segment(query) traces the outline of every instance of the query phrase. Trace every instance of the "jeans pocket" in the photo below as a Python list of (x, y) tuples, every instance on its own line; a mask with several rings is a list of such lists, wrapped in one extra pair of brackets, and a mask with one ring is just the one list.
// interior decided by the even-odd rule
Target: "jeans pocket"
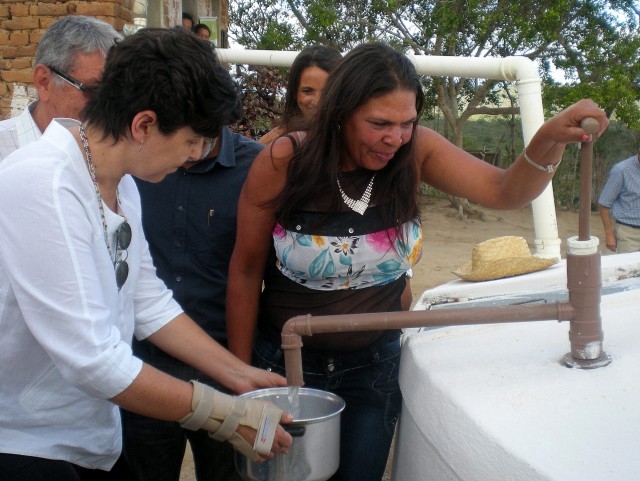
[(279, 348), (259, 339), (257, 339), (253, 352), (252, 364), (256, 367), (278, 373), (282, 374), (285, 372), (284, 367), (284, 355), (282, 349)]
[(373, 363), (373, 368), (377, 371), (377, 376), (372, 384), (372, 388), (379, 393), (387, 394), (391, 394), (399, 390), (399, 370), (400, 356), (398, 355), (377, 363)]

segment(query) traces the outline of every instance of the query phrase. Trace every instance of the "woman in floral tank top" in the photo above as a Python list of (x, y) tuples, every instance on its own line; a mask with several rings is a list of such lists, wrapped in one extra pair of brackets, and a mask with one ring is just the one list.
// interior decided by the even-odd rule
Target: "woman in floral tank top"
[[(527, 147), (528, 162), (523, 154), (505, 171), (473, 157), (430, 129), (418, 125), (424, 102), (423, 90), (413, 65), (407, 57), (382, 43), (362, 44), (347, 54), (329, 77), (315, 119), (305, 128), (307, 136), (297, 133), (279, 138), (261, 152), (253, 164), (239, 202), (237, 241), (231, 263), (227, 302), (229, 348), (242, 359), (279, 372), (284, 370), (280, 336), (282, 325), (291, 317), (308, 314), (313, 316), (398, 311), (407, 271), (419, 260), (422, 252), (422, 229), (417, 201), (419, 182), (425, 182), (451, 195), (464, 197), (488, 207), (502, 209), (521, 208), (540, 194), (552, 178), (552, 170), (543, 167), (559, 163), (566, 144), (586, 140), (579, 121), (588, 116), (600, 120), (600, 134), (607, 126), (606, 116), (592, 101), (584, 100), (560, 113), (542, 125)], [(341, 417), (340, 467), (332, 480), (379, 481), (383, 475), (401, 403), (398, 375), (400, 353), (399, 330), (314, 335), (303, 339), (304, 386), (332, 391), (346, 400), (346, 408)]]

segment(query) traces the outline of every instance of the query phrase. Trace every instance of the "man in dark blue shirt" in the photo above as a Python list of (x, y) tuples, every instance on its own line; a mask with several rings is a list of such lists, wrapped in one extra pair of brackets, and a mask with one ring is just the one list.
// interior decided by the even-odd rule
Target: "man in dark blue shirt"
[[(228, 268), (235, 241), (238, 196), (251, 164), (263, 145), (223, 128), (217, 139), (211, 139), (209, 145), (213, 144), (213, 150), (201, 160), (189, 162), (158, 184), (136, 180), (141, 195), (143, 227), (158, 275), (174, 293), (174, 297), (189, 316), (217, 341), (226, 346), (225, 302)], [(178, 423), (159, 421), (123, 411), (124, 429), (124, 452), (139, 481), (178, 481), (187, 438), (193, 453), (197, 479), (211, 481), (232, 480), (240, 479), (234, 470), (232, 445), (211, 440), (205, 431), (191, 431), (182, 429)], [(212, 380), (161, 351), (148, 342), (134, 340), (133, 348), (136, 355), (156, 368), (185, 380), (197, 380), (221, 389)]]

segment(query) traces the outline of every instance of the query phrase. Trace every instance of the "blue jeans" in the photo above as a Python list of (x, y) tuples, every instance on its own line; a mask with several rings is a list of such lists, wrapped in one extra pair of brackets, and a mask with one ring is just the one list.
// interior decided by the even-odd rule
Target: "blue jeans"
[[(320, 389), (331, 392), (343, 398), (347, 405), (341, 416), (340, 451), (340, 467), (330, 481), (380, 481), (383, 477), (397, 420), (401, 406), (401, 395), (398, 379), (400, 355), (399, 333), (389, 332), (368, 348), (352, 352), (328, 352), (303, 349), (303, 366), (305, 387)], [(284, 374), (284, 356), (278, 342), (269, 340), (259, 334), (254, 349), (254, 366)]]
[[(206, 431), (192, 431), (184, 429), (176, 422), (160, 421), (123, 410), (123, 452), (131, 469), (139, 481), (178, 481), (188, 439), (192, 451), (197, 481), (238, 481), (242, 479), (235, 470), (233, 448), (229, 443), (212, 440)], [(221, 390), (220, 387), (191, 367), (173, 360), (163, 360), (155, 363), (161, 370), (184, 380), (198, 380)]]

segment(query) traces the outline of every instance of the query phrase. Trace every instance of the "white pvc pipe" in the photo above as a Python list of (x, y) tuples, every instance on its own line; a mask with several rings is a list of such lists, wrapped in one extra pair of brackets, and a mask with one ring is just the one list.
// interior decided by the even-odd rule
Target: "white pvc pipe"
[[(559, 238), (552, 183), (550, 182), (542, 193), (531, 203), (535, 238), (535, 255), (546, 258), (561, 258), (560, 248), (561, 242)], [(524, 59), (536, 70), (528, 75), (521, 75), (516, 82), (516, 87), (519, 99), (524, 145), (527, 146), (532, 138), (544, 121), (541, 96), (541, 82), (534, 63), (528, 59)], [(528, 72), (523, 69), (519, 73), (524, 74)]]
[[(541, 91), (541, 80), (534, 62), (525, 57), (487, 58), (439, 56), (424, 56), (408, 55), (416, 67), (417, 72), (422, 75), (463, 77), (468, 78), (484, 78), (498, 80), (515, 81), (519, 100), (524, 143), (526, 147), (544, 120)], [(532, 202), (532, 210), (535, 239), (535, 252), (538, 256), (560, 258), (560, 241), (558, 233), (553, 192), (551, 182), (540, 196)], [(216, 49), (222, 62), (270, 66), (290, 67), (299, 51), (251, 50), (232, 49)]]
[(299, 51), (254, 50), (230, 49), (217, 48), (216, 50), (221, 61), (231, 63), (268, 66), (281, 67), (290, 67)]

